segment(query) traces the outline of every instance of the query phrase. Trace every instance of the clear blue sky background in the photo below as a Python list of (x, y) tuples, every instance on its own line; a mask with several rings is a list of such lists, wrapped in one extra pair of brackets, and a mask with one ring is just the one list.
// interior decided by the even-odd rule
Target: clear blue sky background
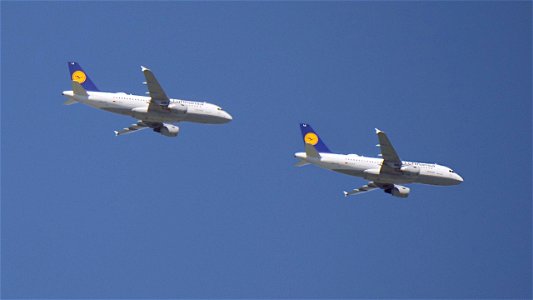
[[(69, 3), (1, 2), (1, 120), (2, 130), (1, 269), (2, 297), (68, 298), (189, 297), (331, 297), (335, 298), (388, 297), (408, 298), (447, 297), (531, 297), (532, 237), (531, 10), (531, 2), (379, 2), (260, 2), (155, 2)], [(64, 106), (61, 91), (71, 89), (67, 67), (66, 61), (78, 60), (101, 90), (145, 93), (140, 65), (150, 66), (169, 95), (184, 99), (200, 99), (218, 104), (235, 116), (233, 122), (225, 125), (182, 124), (179, 137), (172, 139), (147, 131), (117, 138), (112, 132), (135, 121), (81, 105)], [(454, 188), (413, 185), (409, 199), (398, 199), (379, 191), (345, 199), (340, 192), (364, 184), (363, 180), (312, 167), (294, 168), (293, 153), (303, 149), (298, 122), (310, 122), (333, 151), (376, 156), (374, 126), (386, 131), (403, 159), (442, 163), (456, 169), (466, 180)]]

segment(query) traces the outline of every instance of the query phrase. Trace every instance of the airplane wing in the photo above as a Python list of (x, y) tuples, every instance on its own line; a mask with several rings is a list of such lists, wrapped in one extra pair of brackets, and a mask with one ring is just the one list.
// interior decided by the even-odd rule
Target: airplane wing
[(368, 184), (358, 188), (354, 189), (353, 190), (348, 192), (346, 191), (343, 192), (345, 196), (346, 197), (350, 195), (353, 195), (362, 193), (374, 190), (380, 187), (373, 182), (369, 182)]
[(353, 195), (371, 191), (379, 188), (381, 189), (385, 189), (389, 188), (393, 186), (392, 184), (380, 183), (369, 182), (368, 184), (358, 188), (354, 189), (353, 190), (348, 192), (346, 191), (343, 192), (345, 196), (346, 197), (350, 195)]
[(163, 125), (162, 123), (154, 122), (148, 122), (140, 121), (135, 124), (133, 124), (130, 126), (114, 132), (116, 136), (132, 133), (147, 128), (158, 128), (162, 126)]
[(151, 70), (141, 65), (141, 69), (146, 79), (145, 83), (148, 89), (148, 93), (151, 98), (149, 105), (148, 110), (166, 110), (170, 102), (168, 97), (162, 88), (154, 75)]
[(147, 128), (142, 122), (138, 122), (140, 123), (133, 124), (130, 126), (114, 132), (116, 136), (122, 135), (134, 132)]
[(381, 168), (381, 172), (389, 173), (393, 173), (398, 172), (402, 164), (402, 162), (399, 157), (393, 146), (385, 133), (376, 128), (376, 133), (378, 136), (379, 142), (378, 146), (380, 146), (381, 151), (381, 155), (383, 158), (383, 164)]

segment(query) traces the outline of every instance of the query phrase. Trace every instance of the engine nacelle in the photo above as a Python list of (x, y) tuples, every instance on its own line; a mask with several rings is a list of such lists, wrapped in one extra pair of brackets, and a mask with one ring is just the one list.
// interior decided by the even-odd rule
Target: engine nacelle
[(165, 136), (170, 137), (175, 137), (178, 135), (179, 131), (179, 127), (171, 124), (162, 123), (164, 124), (161, 127), (155, 128), (153, 130)]
[(396, 197), (405, 198), (407, 198), (408, 197), (410, 192), (410, 188), (403, 186), (399, 185), (395, 185), (391, 188), (385, 189), (384, 192), (387, 193), (388, 193)]
[(411, 176), (418, 176), (420, 173), (420, 168), (417, 166), (412, 165), (406, 165), (408, 166), (403, 166), (399, 169), (406, 175)]
[(187, 113), (187, 111), (188, 107), (183, 104), (179, 103), (172, 103), (168, 105), (169, 110), (174, 113), (179, 114), (183, 114)]

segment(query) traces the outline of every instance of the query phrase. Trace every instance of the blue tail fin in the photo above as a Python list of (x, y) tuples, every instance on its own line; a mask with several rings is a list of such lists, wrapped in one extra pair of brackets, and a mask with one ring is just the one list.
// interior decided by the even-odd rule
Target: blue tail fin
[(69, 71), (70, 71), (71, 80), (75, 81), (81, 84), (84, 89), (90, 91), (99, 91), (99, 90), (77, 62), (68, 62)]
[(327, 153), (332, 153), (329, 149), (318, 135), (309, 124), (301, 123), (300, 126), (304, 142), (304, 144), (308, 144), (313, 145), (318, 152)]

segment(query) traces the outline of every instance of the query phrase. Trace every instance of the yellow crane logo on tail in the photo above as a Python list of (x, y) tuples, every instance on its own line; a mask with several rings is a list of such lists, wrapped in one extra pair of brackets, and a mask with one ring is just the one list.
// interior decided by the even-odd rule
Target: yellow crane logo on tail
[(86, 80), (86, 74), (82, 71), (78, 70), (74, 72), (73, 72), (72, 76), (72, 80), (77, 82), (81, 84), (85, 82)]
[(313, 146), (317, 144), (319, 140), (317, 135), (315, 133), (311, 132), (310, 132), (306, 134), (304, 138), (304, 142), (307, 144), (313, 145)]

